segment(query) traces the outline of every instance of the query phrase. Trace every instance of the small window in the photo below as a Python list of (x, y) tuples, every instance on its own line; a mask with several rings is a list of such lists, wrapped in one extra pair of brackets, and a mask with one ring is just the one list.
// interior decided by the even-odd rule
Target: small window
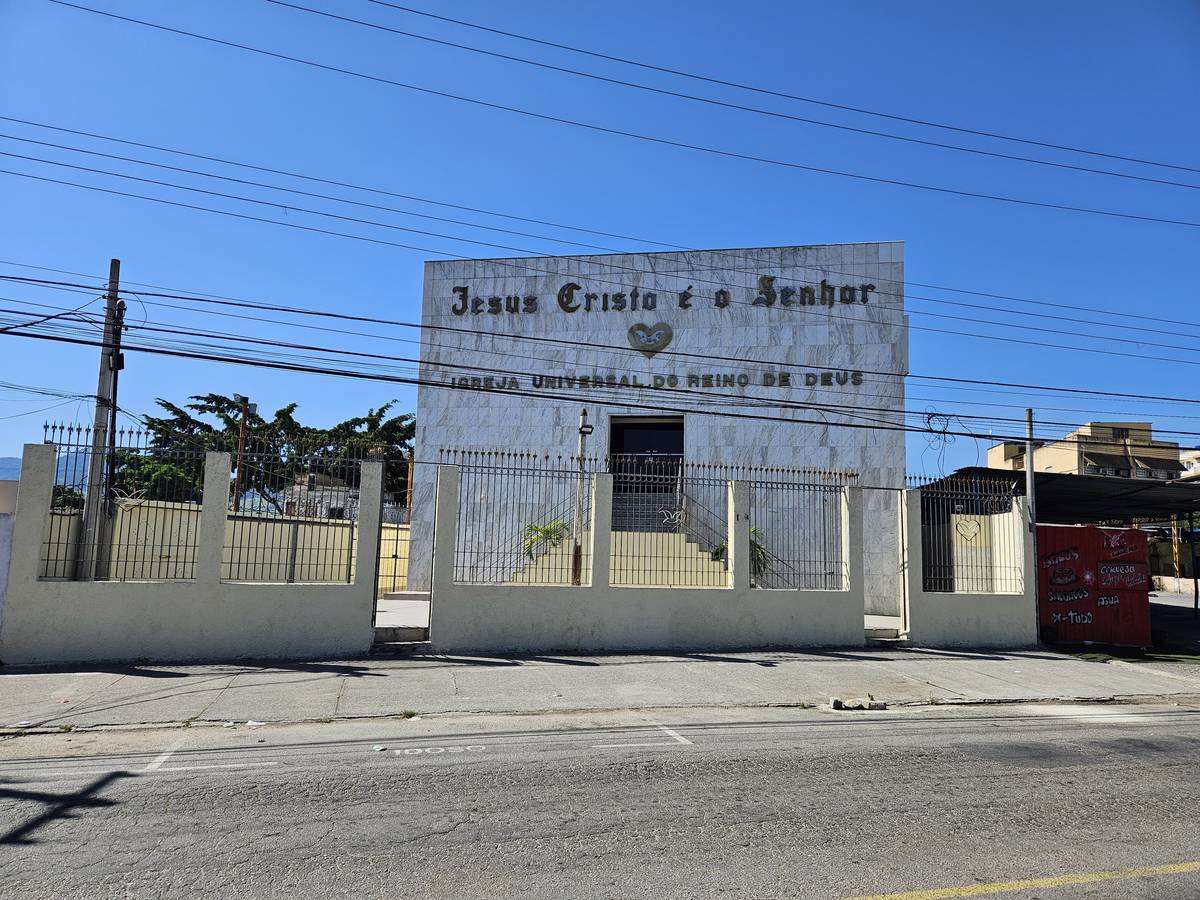
[(1128, 468), (1118, 469), (1118, 476), (1126, 478), (1130, 477), (1130, 471)]
[(1084, 473), (1091, 475), (1097, 475), (1102, 473), (1099, 466), (1089, 464), (1085, 466)]
[(1146, 468), (1139, 468), (1134, 469), (1134, 478), (1145, 479), (1150, 478), (1150, 470)]
[(1105, 467), (1103, 470), (1103, 474), (1107, 476), (1115, 476), (1117, 470), (1113, 467)]
[(1128, 440), (1130, 436), (1130, 430), (1127, 428), (1113, 428), (1113, 438), (1116, 440)]
[(1164, 470), (1154, 470), (1153, 478), (1164, 480), (1169, 480), (1171, 477), (1171, 472)]

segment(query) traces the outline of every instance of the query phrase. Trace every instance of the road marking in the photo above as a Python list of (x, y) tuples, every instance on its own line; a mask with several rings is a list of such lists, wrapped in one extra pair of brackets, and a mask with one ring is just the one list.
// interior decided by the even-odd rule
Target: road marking
[(664, 725), (659, 724), (658, 728), (677, 742), (684, 745), (693, 745), (693, 742), (683, 737), (675, 731)]
[(280, 764), (276, 761), (265, 761), (261, 762), (195, 765), (158, 768), (155, 772), (170, 772), (193, 771), (217, 769), (236, 769), (273, 766)]
[(1093, 705), (1075, 704), (1032, 704), (1027, 708), (1031, 714), (1070, 719), (1075, 721), (1091, 723), (1101, 721), (1112, 723), (1130, 723), (1151, 721), (1152, 717), (1141, 714), (1113, 711), (1112, 707), (1098, 707)]
[(185, 736), (181, 736), (146, 766), (141, 772), (146, 773), (155, 771), (161, 768), (163, 764), (167, 761), (184, 742)]
[(393, 752), (397, 755), (439, 754), (446, 753), (477, 752), (484, 752), (486, 748), (485, 745), (457, 745), (452, 746), (414, 747), (398, 749)]
[(1138, 867), (1115, 870), (1060, 875), (1041, 878), (920, 890), (857, 896), (846, 900), (953, 900), (957, 898), (973, 897), (1039, 889), (1055, 889), (1071, 886), (1158, 876), (1186, 874), (1200, 872), (1200, 860), (1181, 863)]

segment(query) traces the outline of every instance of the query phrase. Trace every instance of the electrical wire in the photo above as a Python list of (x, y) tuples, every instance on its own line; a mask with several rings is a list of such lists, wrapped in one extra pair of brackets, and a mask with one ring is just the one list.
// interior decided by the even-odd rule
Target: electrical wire
[[(231, 335), (225, 335), (209, 332), (210, 336), (223, 337), (230, 341), (258, 344), (264, 346), (303, 350), (322, 353), (358, 356), (362, 358), (413, 362), (418, 365), (422, 360), (361, 352), (339, 348), (333, 348)], [(799, 409), (822, 413), (827, 412), (855, 417), (853, 413), (846, 410), (861, 410), (875, 416), (903, 413), (899, 410), (846, 406), (842, 404), (828, 404), (778, 401), (773, 398), (749, 397), (738, 397), (740, 401), (756, 400), (761, 402), (761, 406), (777, 409)], [(727, 406), (731, 402), (714, 399), (702, 391), (674, 388), (651, 388), (647, 385), (642, 389), (652, 391), (657, 395), (666, 394), (700, 396), (717, 406)], [(425, 365), (435, 368), (451, 368), (455, 370), (488, 373), (492, 371), (485, 367), (439, 362), (435, 364), (425, 361)], [(1019, 421), (1002, 416), (986, 416), (975, 415), (957, 417), (975, 420), (1012, 422)], [(167, 334), (191, 336), (193, 332), (176, 329), (166, 329), (150, 327), (144, 330), (163, 332)], [(1076, 422), (1043, 421), (1038, 424), (1043, 427), (1053, 425), (1080, 427)], [(198, 348), (225, 350), (229, 348), (193, 341), (190, 345)], [(1180, 436), (1200, 437), (1200, 432), (1172, 430), (1164, 433), (1176, 434)], [(618, 397), (611, 402), (620, 406), (630, 406), (623, 398)], [(532, 377), (531, 372), (515, 372), (516, 376)], [(966, 432), (967, 436), (980, 437), (972, 432)], [(930, 432), (932, 428), (924, 428), (918, 431)], [(379, 366), (379, 368), (394, 368), (394, 366)], [(616, 394), (617, 390), (611, 388), (607, 390)], [(937, 433), (950, 433), (943, 429)], [(443, 383), (432, 383), (441, 386), (447, 386)], [(422, 383), (428, 383), (426, 378)]]
[(355, 18), (280, 0), (265, 0), (274, 5), (341, 22), (361, 26), (391, 34), (545, 70), (655, 94), (788, 121), (941, 149), (1116, 178), (1197, 190), (1200, 185), (1138, 175), (946, 143), (842, 124), (681, 92), (551, 64), (404, 30), (379, 23)]
[(382, 0), (367, 0), (378, 5), (407, 13), (578, 54), (708, 83), (819, 106), (960, 133), (1133, 163), (1196, 173), (1200, 173), (1200, 168), (1191, 167), (1031, 139), (911, 117), (803, 96), (652, 64), (630, 58), (589, 50), (576, 45), (536, 38), (528, 35), (487, 26)]
[(1023, 206), (1080, 213), (1127, 220), (1199, 228), (1199, 222), (1060, 204), (951, 188), (826, 168), (712, 147), (619, 129), (438, 90), (222, 39), (60, 0), (47, 0), (57, 5), (101, 16), (317, 69), (472, 105), (587, 130), (715, 156), (874, 183)]
[[(394, 213), (489, 230), (616, 253), (622, 253), (613, 248), (513, 230), (493, 228), (447, 217), (437, 216), (313, 192), (123, 156), (0, 133), (0, 138), (203, 177)], [(1141, 341), (1130, 338), (1065, 331), (1060, 328), (1039, 328), (1022, 323), (982, 320), (975, 317), (908, 309), (906, 314), (992, 325), (998, 327), (1103, 339), (1142, 346), (1166, 347), (1191, 352), (1200, 352), (1199, 347)], [(1036, 312), (1017, 312), (1016, 315), (1116, 329), (1179, 337), (1179, 331), (1116, 323)], [(81, 167), (42, 158), (0, 151), (0, 155), (31, 161), (180, 189), (207, 192), (182, 185), (89, 167)], [(906, 301), (917, 300), (959, 306), (999, 313), (995, 307), (930, 297), (911, 293), (903, 294), (885, 289), (875, 290), (876, 295), (899, 298)], [(469, 238), (374, 222), (378, 227), (393, 228), (451, 240), (472, 242)], [(640, 274), (669, 274), (660, 271), (653, 273), (609, 262), (592, 260), (592, 264)], [(217, 196), (241, 200), (276, 208), (279, 204), (239, 196), (213, 192)], [(542, 250), (480, 242), (486, 246), (542, 255)], [(692, 266), (688, 277), (698, 271), (725, 272), (746, 270), (735, 268)], [(842, 274), (859, 278), (866, 277), (862, 272), (852, 273), (820, 267), (825, 274)], [(816, 287), (821, 283), (811, 279), (794, 279), (796, 283)], [(696, 278), (694, 282), (718, 285), (725, 284), (711, 279)], [(318, 215), (326, 215), (318, 211), (289, 207), (298, 211)], [(621, 285), (611, 280), (605, 283)], [(1190, 323), (1191, 327), (1200, 327), (1195, 323)]]
[[(281, 221), (134, 193), (4, 169), (0, 169), (0, 173), (89, 190), (238, 218), (378, 244), (463, 259), (470, 258), (449, 251), (415, 246), (387, 240), (308, 226), (298, 223)], [(1008, 337), (897, 323), (894, 327), (1031, 346), (1093, 354), (1124, 357), (1143, 360), (1146, 353), (1128, 353), (1091, 347), (1080, 347)], [(118, 175), (121, 177), (158, 184), (201, 193), (225, 197), (278, 208), (279, 204), (151, 180), (134, 176)], [(341, 220), (375, 225), (407, 231), (416, 230), (324, 212), (295, 207), (287, 208)], [(1187, 365), (1200, 365), (1200, 361), (1192, 361), (1169, 357), (1158, 357), (1157, 362), (1169, 362)], [(51, 163), (64, 167), (108, 174), (116, 174), (63, 163)], [(519, 268), (533, 268), (508, 261), (492, 260), (493, 264), (504, 265)], [(1157, 350), (1161, 345), (1148, 342), (1134, 342)], [(848, 318), (832, 313), (822, 313), (829, 318), (844, 319)], [(478, 244), (483, 242), (460, 238), (450, 238)], [(794, 312), (801, 312), (795, 307), (779, 307)], [(1195, 352), (1194, 348), (1182, 347), (1186, 352)], [(1100, 337), (1096, 335), (1079, 335), (1091, 338)]]
[[(297, 172), (247, 163), (211, 155), (195, 153), (184, 150), (18, 118), (0, 115), (0, 120), (162, 152), (257, 171), (318, 183), (403, 199), (506, 219), (662, 247), (674, 250), (693, 252), (697, 251), (749, 261), (749, 257), (732, 250), (707, 250), (645, 238), (594, 230), (575, 225), (519, 216), (509, 213), (452, 203), (421, 196), (401, 193), (355, 183), (318, 177)], [(1194, 320), (1176, 320), (1159, 316), (1149, 316), (1109, 309), (1035, 299), (905, 279), (901, 284), (906, 288), (915, 287), (968, 295), (1014, 303), (1096, 313), (1113, 317), (1195, 328), (1200, 327)], [(914, 294), (910, 291), (906, 293), (906, 299), (962, 306), (969, 308), (997, 311), (994, 307)], [(762, 267), (756, 259), (754, 265), (745, 269), (733, 266), (716, 267), (712, 271), (752, 271)], [(859, 277), (862, 273), (833, 269), (823, 265), (820, 270), (827, 273)], [(453, 222), (486, 230), (507, 231), (480, 224), (448, 219)], [(227, 178), (196, 170), (181, 170), (214, 178)], [(595, 244), (594, 247), (616, 253), (629, 252)], [(543, 236), (558, 243), (577, 244), (573, 241)], [(142, 160), (135, 160), (147, 165), (158, 165)], [(1157, 329), (1137, 329), (1157, 332)], [(1106, 323), (1092, 322), (1101, 326)], [(1006, 308), (1005, 312), (1015, 312)], [(1115, 325), (1111, 327), (1131, 327)]]

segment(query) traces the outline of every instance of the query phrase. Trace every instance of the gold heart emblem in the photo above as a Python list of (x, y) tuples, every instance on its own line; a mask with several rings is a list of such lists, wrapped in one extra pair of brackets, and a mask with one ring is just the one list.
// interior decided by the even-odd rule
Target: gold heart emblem
[(631, 346), (649, 358), (666, 348), (670, 343), (673, 337), (673, 331), (670, 325), (666, 323), (660, 322), (651, 326), (636, 324), (628, 329), (628, 340)]

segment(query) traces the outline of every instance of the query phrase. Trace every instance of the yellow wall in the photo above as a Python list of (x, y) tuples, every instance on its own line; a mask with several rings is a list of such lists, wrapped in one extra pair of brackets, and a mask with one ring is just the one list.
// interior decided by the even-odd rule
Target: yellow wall
[[(221, 577), (224, 581), (314, 583), (349, 583), (355, 576), (354, 546), (357, 540), (357, 525), (350, 521), (230, 514), (226, 522), (222, 554)], [(143, 501), (120, 501), (111, 523), (106, 525), (103, 542), (107, 547), (97, 564), (97, 579), (126, 581), (183, 581), (195, 579), (200, 507), (196, 504)], [(81, 518), (79, 512), (63, 513), (49, 513), (39, 566), (40, 579), (74, 579)], [(379, 592), (406, 590), (409, 553), (409, 525), (383, 524), (379, 568)]]

